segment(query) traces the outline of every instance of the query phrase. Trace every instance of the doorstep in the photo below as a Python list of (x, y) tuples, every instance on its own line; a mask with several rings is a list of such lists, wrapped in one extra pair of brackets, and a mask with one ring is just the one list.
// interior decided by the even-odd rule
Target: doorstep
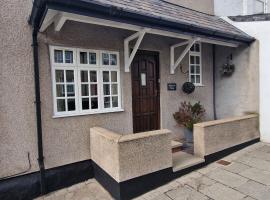
[(175, 172), (186, 169), (187, 168), (200, 164), (205, 162), (205, 159), (199, 157), (191, 154), (181, 151), (179, 152), (173, 153), (173, 172)]
[(172, 139), (171, 144), (172, 153), (178, 152), (182, 150), (183, 148), (183, 143), (182, 143), (178, 141), (173, 140)]

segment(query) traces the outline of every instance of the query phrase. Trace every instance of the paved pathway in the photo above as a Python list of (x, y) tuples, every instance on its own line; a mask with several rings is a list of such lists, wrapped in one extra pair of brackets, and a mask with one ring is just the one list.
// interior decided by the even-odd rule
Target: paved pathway
[[(224, 166), (217, 163), (213, 163), (205, 167), (177, 179), (163, 186), (149, 192), (135, 199), (138, 200), (217, 200), (270, 200), (270, 144), (262, 143), (257, 143), (222, 159), (231, 162), (231, 164)], [(78, 184), (66, 189), (61, 190), (37, 199), (39, 200), (110, 200), (113, 198), (93, 179), (86, 182)]]

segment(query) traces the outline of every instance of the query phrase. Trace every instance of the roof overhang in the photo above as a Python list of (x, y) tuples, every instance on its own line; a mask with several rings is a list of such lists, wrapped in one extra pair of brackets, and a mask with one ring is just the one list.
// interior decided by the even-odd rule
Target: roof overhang
[(60, 30), (65, 21), (69, 20), (101, 25), (136, 31), (142, 30), (144, 28), (150, 28), (149, 33), (183, 39), (198, 38), (203, 42), (227, 46), (236, 47), (243, 43), (248, 44), (254, 41), (254, 38), (241, 36), (232, 34), (226, 34), (222, 32), (209, 30), (204, 28), (197, 27), (190, 25), (178, 23), (151, 16), (146, 16), (120, 9), (116, 7), (103, 5), (83, 0), (35, 0), (29, 22), (36, 30), (43, 31), (51, 24), (55, 23), (55, 31)]

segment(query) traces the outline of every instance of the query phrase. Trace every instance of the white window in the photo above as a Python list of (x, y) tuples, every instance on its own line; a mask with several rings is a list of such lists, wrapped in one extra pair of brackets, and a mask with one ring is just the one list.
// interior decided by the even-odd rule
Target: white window
[(189, 81), (193, 83), (194, 85), (198, 86), (202, 85), (202, 71), (201, 54), (201, 43), (196, 43), (190, 48), (189, 55)]
[(121, 106), (120, 77), (119, 54), (118, 52), (102, 51), (83, 49), (67, 48), (51, 46), (50, 51), (52, 71), (53, 83), (54, 109), (54, 114), (56, 117), (61, 116), (68, 116), (99, 113), (122, 111)]

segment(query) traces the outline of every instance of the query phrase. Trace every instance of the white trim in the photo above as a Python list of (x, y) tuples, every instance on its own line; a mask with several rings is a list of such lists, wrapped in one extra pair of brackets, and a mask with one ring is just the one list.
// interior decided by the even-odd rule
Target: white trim
[(71, 113), (64, 115), (60, 115), (56, 114), (51, 117), (56, 118), (70, 117), (79, 116), (89, 115), (100, 114), (113, 113), (120, 112), (124, 112), (125, 110), (121, 108), (119, 109), (114, 109), (99, 111), (93, 112), (95, 111), (91, 112), (79, 113), (71, 114)]
[[(197, 87), (201, 87), (204, 86), (202, 82), (203, 82), (202, 79), (203, 78), (202, 75), (202, 44), (200, 42), (196, 42), (195, 44), (199, 44), (199, 46), (200, 52), (195, 52), (190, 50), (189, 53), (189, 82), (191, 82), (191, 75), (197, 76), (198, 75), (200, 76), (200, 83), (194, 82), (196, 83), (192, 83)], [(200, 74), (199, 74), (196, 73), (196, 69), (195, 67), (195, 72), (191, 74), (191, 66), (198, 66), (197, 62), (196, 64), (191, 64), (191, 61), (190, 60), (191, 56), (196, 56), (200, 58), (199, 60), (200, 64)]]
[[(76, 48), (72, 48), (55, 46), (49, 46), (50, 50), (50, 57), (52, 80), (52, 87), (53, 95), (54, 113), (53, 118), (60, 117), (93, 114), (114, 112), (123, 111), (122, 107), (122, 103), (120, 71), (120, 63), (119, 52), (114, 51), (98, 50)], [(103, 81), (103, 71), (109, 71), (110, 78), (108, 84), (110, 84), (110, 100), (111, 108), (104, 108)], [(56, 84), (61, 84), (65, 85), (65, 97), (56, 97)], [(56, 63), (54, 59), (54, 50), (63, 50), (63, 63)], [(64, 81), (60, 83), (56, 83), (55, 74), (56, 70), (64, 70)], [(57, 99), (65, 99), (65, 111), (61, 112), (57, 112)], [(67, 97), (67, 91), (66, 84), (74, 84), (75, 97)], [(74, 71), (74, 82), (70, 83), (66, 83), (66, 70), (70, 70)], [(73, 52), (73, 63), (65, 63), (65, 54), (64, 56), (66, 50)], [(75, 111), (68, 111), (67, 106), (67, 99), (71, 99), (69, 98), (75, 99)], [(90, 51), (96, 53), (96, 65), (89, 64), (89, 55)], [(87, 64), (80, 64), (80, 52), (87, 52)], [(102, 53), (109, 53), (109, 65), (102, 65)], [(81, 96), (81, 87), (82, 83), (88, 85), (88, 96)], [(82, 109), (82, 98), (89, 98), (89, 109), (85, 110)], [(91, 98), (98, 98), (98, 109), (91, 109)], [(97, 82), (91, 82), (89, 72), (94, 70), (97, 74)], [(81, 71), (87, 71), (88, 78), (87, 82), (81, 82)], [(97, 85), (97, 95), (91, 95), (91, 83)], [(114, 71), (117, 73), (117, 82), (111, 82), (111, 72)], [(118, 98), (118, 107), (112, 107), (112, 97), (114, 96)], [(116, 54), (116, 65), (111, 65), (110, 58), (111, 60), (111, 54)], [(112, 94), (112, 84), (117, 84), (117, 94), (115, 95)]]
[[(145, 28), (138, 32), (128, 37), (124, 40), (124, 54), (125, 68), (125, 72), (129, 72), (130, 70), (130, 66), (140, 45), (146, 32), (150, 30)], [(132, 51), (130, 55), (129, 45), (129, 42), (135, 39), (138, 38)]]
[[(64, 21), (68, 20), (80, 22), (85, 23), (93, 24), (110, 27), (123, 29), (138, 32), (147, 27), (144, 27), (135, 25), (108, 20), (97, 18), (86, 16), (75, 14), (57, 11), (57, 12), (63, 14), (60, 16), (66, 20)], [(147, 33), (152, 34), (170, 37), (189, 40), (193, 37), (188, 35), (172, 32), (156, 29), (151, 28)], [(201, 38), (201, 42), (215, 44), (225, 46), (234, 47), (238, 47), (239, 45), (238, 43), (234, 43), (226, 42), (218, 40), (214, 40), (206, 38)], [(50, 25), (48, 24), (47, 23), (47, 27), (42, 28), (43, 32)], [(50, 17), (49, 15), (47, 16), (47, 14), (44, 21), (48, 21), (46, 17)], [(54, 23), (53, 19), (50, 23)]]
[(54, 17), (54, 27), (55, 31), (58, 31), (56, 32), (60, 31), (67, 20), (67, 18), (62, 15), (64, 14), (60, 13), (58, 14)]
[(42, 32), (44, 32), (50, 25), (54, 23), (55, 19), (56, 15), (57, 17), (58, 11), (49, 9), (47, 12), (46, 16), (41, 26), (39, 31)]
[[(91, 49), (89, 49), (77, 48), (77, 56), (78, 66), (81, 67), (87, 67), (85, 68), (92, 67), (98, 67), (100, 65), (100, 61), (99, 56), (100, 56), (99, 51)], [(82, 52), (86, 52), (87, 54), (87, 64), (84, 64), (80, 63), (80, 53)], [(95, 53), (96, 55), (96, 64), (90, 64), (89, 53)]]

